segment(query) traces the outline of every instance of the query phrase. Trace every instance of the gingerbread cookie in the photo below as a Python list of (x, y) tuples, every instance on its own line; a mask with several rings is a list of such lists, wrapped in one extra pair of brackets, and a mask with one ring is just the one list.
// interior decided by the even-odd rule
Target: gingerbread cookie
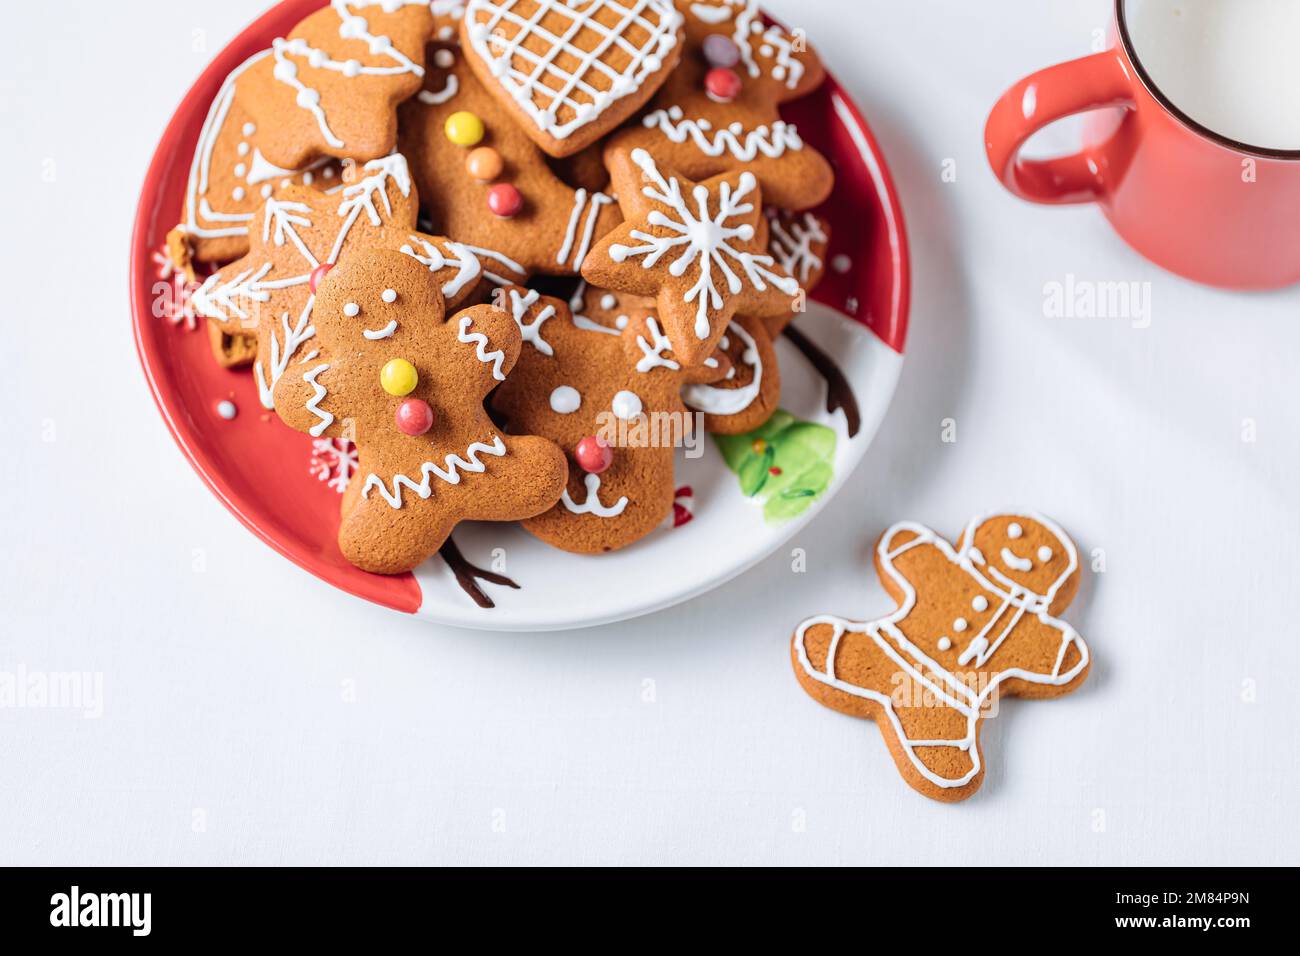
[(425, 46), (434, 25), (429, 0), (332, 0), (329, 6), (301, 20), (286, 38), (274, 39), (270, 55), (253, 62), (236, 81), (237, 98), (247, 109), (257, 129), (261, 151), (269, 162), (285, 169), (302, 169), (325, 155), (364, 162), (392, 153), (397, 139), (396, 106), (420, 90), (423, 79)]
[(719, 342), (719, 347), (729, 360), (730, 367), (720, 381), (692, 384), (683, 389), (682, 397), (689, 408), (704, 413), (705, 430), (712, 434), (727, 435), (744, 435), (763, 425), (778, 408), (781, 388), (776, 351), (763, 319), (740, 317), (733, 320)]
[(352, 438), (360, 454), (356, 476), (343, 495), (339, 545), (346, 559), (366, 571), (389, 574), (409, 571), (440, 550), (456, 524), (463, 520), (512, 521), (531, 517), (552, 507), (565, 489), (565, 456), (548, 440), (527, 436), (505, 437), (483, 409), (484, 398), (507, 377), (519, 356), (522, 338), (511, 315), (489, 305), (473, 307), (447, 319), (439, 279), (408, 254), (371, 249), (354, 255), (320, 279), (315, 317), (317, 354), (280, 379), (275, 394), (276, 413), (290, 426), (315, 437)]
[(980, 724), (1000, 695), (1051, 699), (1076, 689), (1087, 676), (1090, 658), (1087, 646), (1071, 626), (1057, 619), (1076, 595), (1080, 574), (1077, 550), (1065, 533), (1047, 518), (1027, 513), (1007, 513), (971, 520), (956, 547), (919, 523), (899, 523), (884, 533), (875, 550), (876, 572), (900, 609), (887, 617), (863, 624), (825, 615), (804, 621), (793, 636), (792, 655), (796, 676), (805, 690), (822, 704), (850, 715), (870, 718), (878, 724), (901, 773), (911, 786), (934, 799), (958, 802), (977, 791), (985, 773), (979, 743)]
[(491, 94), (499, 100), (538, 146), (554, 157), (570, 156), (599, 140), (647, 103), (681, 58), (683, 18), (669, 0), (468, 0), (461, 26), (461, 41), (473, 70)]
[(262, 149), (263, 134), (237, 94), (237, 80), (254, 65), (273, 55), (265, 50), (246, 61), (227, 77), (211, 106), (200, 133), (187, 182), (182, 220), (174, 232), (186, 246), (176, 260), (179, 265), (190, 258), (203, 263), (227, 262), (247, 253), (249, 228), (261, 203), (291, 185), (315, 185), (323, 189), (338, 183), (339, 164), (323, 156), (301, 170), (285, 169), (267, 161)]
[(695, 366), (711, 354), (735, 314), (774, 318), (793, 311), (802, 299), (797, 281), (783, 271), (767, 252), (767, 223), (762, 213), (761, 191), (752, 172), (721, 175), (698, 185), (659, 163), (646, 151), (640, 148), (630, 153), (607, 154), (613, 185), (626, 221), (595, 246), (583, 264), (582, 275), (595, 286), (655, 297), (660, 319), (680, 361)]
[(280, 199), (268, 199), (259, 212), (248, 255), (211, 275), (194, 295), (195, 307), (227, 333), (257, 336), (256, 377), (264, 406), (271, 408), (274, 385), (295, 360), (309, 361), (311, 348), (298, 352), (314, 335), (313, 315), (316, 287), (322, 275), (360, 249), (372, 247), (400, 250), (436, 274), (453, 305), (471, 294), (482, 272), (477, 259), (468, 249), (448, 240), (416, 233), (417, 199), (404, 158), (397, 154), (365, 164), (358, 179), (329, 194), (302, 187), (289, 187)]
[(255, 337), (239, 334), (232, 334), (225, 330), (222, 324), (210, 319), (206, 321), (209, 343), (214, 361), (223, 368), (232, 369), (249, 367), (254, 363), (257, 353), (257, 341)]
[(456, 47), (432, 43), (425, 89), (400, 109), (403, 152), (415, 158), (413, 171), (431, 227), (469, 245), (483, 262), (488, 276), (501, 283), (517, 283), (534, 274), (575, 275), (593, 242), (613, 229), (621, 220), (619, 209), (608, 195), (566, 185), (548, 165), (545, 156), (505, 110), (483, 87)]
[(675, 486), (673, 478), (674, 448), (690, 437), (693, 421), (679, 397), (683, 385), (724, 375), (726, 365), (716, 360), (690, 370), (676, 360), (655, 320), (642, 314), (626, 323), (622, 331), (572, 314), (565, 302), (512, 286), (499, 292), (503, 304), (518, 324), (525, 344), (517, 366), (492, 398), (492, 409), (504, 417), (509, 432), (541, 435), (557, 443), (570, 457), (568, 484), (559, 505), (522, 523), (526, 530), (554, 546), (570, 552), (597, 554), (625, 547), (657, 529), (673, 511)]
[(804, 41), (775, 26), (765, 26), (755, 0), (718, 0), (714, 2), (678, 1), (686, 23), (686, 48), (681, 61), (639, 122), (611, 137), (608, 150), (643, 148), (695, 180), (746, 170), (758, 177), (769, 204), (801, 210), (824, 203), (833, 188), (834, 172), (825, 158), (801, 139), (796, 128), (780, 119), (778, 105), (810, 93), (825, 79), (820, 60)]

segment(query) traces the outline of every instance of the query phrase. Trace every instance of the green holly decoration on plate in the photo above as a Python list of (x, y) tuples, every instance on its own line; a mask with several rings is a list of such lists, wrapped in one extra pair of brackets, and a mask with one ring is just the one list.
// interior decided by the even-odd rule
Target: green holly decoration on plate
[(777, 410), (764, 426), (744, 435), (714, 436), (729, 469), (737, 474), (743, 495), (761, 500), (765, 519), (774, 523), (788, 520), (801, 514), (827, 490), (833, 479), (833, 465), (837, 441), (836, 433), (829, 427), (799, 420), (785, 410)]

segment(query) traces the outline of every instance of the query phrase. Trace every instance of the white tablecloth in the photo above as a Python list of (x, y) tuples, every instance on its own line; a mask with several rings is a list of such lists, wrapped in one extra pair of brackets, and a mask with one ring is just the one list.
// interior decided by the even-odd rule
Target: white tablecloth
[[(1297, 863), (1300, 726), (1284, 686), (1300, 665), (1297, 585), (1300, 292), (1234, 296), (1165, 276), (1115, 239), (1096, 210), (1034, 208), (1006, 196), (988, 170), (981, 147), (984, 118), (1000, 91), (1030, 70), (1088, 52), (1109, 18), (1109, 2), (772, 0), (772, 11), (805, 28), (873, 123), (899, 184), (914, 252), (912, 330), (896, 404), (866, 463), (842, 496), (793, 544), (808, 551), (808, 573), (795, 574), (784, 552), (711, 596), (639, 621), (571, 634), (501, 635), (441, 630), (360, 602), (303, 573), (248, 534), (203, 486), (176, 449), (150, 399), (129, 335), (126, 253), (136, 194), (155, 143), (184, 89), (262, 1), (16, 6), (2, 44), (5, 342), (1, 349), (0, 674), (100, 673), (102, 715), (32, 706), (0, 708), (0, 863)], [(902, 784), (874, 726), (821, 709), (795, 685), (787, 655), (791, 626), (811, 612), (875, 615), (891, 608), (866, 559), (871, 540), (891, 521), (911, 517), (955, 534), (971, 514), (1007, 505), (1044, 510), (1073, 532), (1084, 554), (1104, 553), (1105, 573), (1088, 572), (1069, 618), (1092, 645), (1096, 666), (1081, 692), (1054, 702), (1008, 702), (983, 735), (988, 772), (982, 792), (960, 807), (931, 803)], [(1150, 283), (1150, 320), (1048, 318), (1044, 287), (1077, 280)], [(1069, 127), (1044, 133), (1044, 151), (1071, 146)], [(943, 420), (956, 421), (956, 442), (941, 441)]]

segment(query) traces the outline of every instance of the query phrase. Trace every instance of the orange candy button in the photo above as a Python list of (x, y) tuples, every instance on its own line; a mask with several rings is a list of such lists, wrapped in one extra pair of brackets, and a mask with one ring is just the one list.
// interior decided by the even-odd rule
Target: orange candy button
[(473, 150), (467, 157), (466, 166), (468, 173), (475, 179), (482, 182), (489, 182), (498, 178), (503, 170), (503, 161), (499, 153), (491, 147), (481, 147)]

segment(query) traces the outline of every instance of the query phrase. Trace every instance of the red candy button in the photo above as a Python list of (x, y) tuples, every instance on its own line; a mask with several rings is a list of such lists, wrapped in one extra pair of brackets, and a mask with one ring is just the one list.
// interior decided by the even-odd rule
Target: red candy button
[(316, 267), (311, 273), (309, 279), (309, 287), (312, 294), (315, 294), (318, 286), (325, 276), (334, 266), (329, 263), (325, 263)]
[(487, 195), (487, 203), (490, 210), (493, 214), (501, 218), (511, 218), (519, 214), (522, 210), (524, 202), (522, 195), (516, 187), (507, 183), (501, 183), (489, 188)]
[(741, 92), (742, 81), (739, 75), (733, 70), (721, 67), (716, 67), (707, 73), (704, 83), (708, 96), (715, 101), (725, 103), (733, 101)]
[(423, 435), (431, 429), (434, 419), (434, 413), (428, 403), (420, 399), (410, 398), (400, 403), (397, 408), (395, 414), (396, 425), (400, 431), (409, 436), (416, 436)]
[(587, 436), (580, 440), (575, 449), (575, 457), (579, 465), (584, 471), (594, 474), (601, 474), (611, 466), (613, 458), (613, 451), (604, 440), (595, 436)]

